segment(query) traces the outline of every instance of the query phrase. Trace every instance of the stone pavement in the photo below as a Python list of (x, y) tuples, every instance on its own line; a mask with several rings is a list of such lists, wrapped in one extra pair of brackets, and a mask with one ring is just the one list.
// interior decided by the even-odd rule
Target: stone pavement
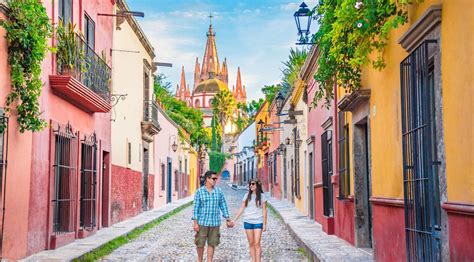
[(37, 253), (20, 261), (68, 261), (81, 256), (98, 248), (116, 238), (127, 234), (135, 229), (155, 220), (192, 201), (193, 197), (188, 197), (166, 205), (162, 207), (151, 210), (129, 219), (116, 224), (110, 227), (99, 230), (96, 234), (87, 238), (77, 240), (72, 243), (57, 249), (44, 251)]
[(277, 211), (292, 234), (305, 249), (310, 257), (315, 261), (367, 261), (373, 261), (373, 257), (368, 253), (351, 245), (343, 240), (333, 235), (328, 235), (322, 231), (321, 225), (309, 219), (300, 212), (291, 204), (284, 200), (280, 200), (267, 196), (269, 199), (269, 204)]
[[(179, 213), (139, 236), (138, 238), (116, 250), (109, 255), (104, 257), (102, 261), (196, 261), (197, 257), (194, 242), (194, 232), (192, 228), (192, 207), (189, 207)], [(269, 212), (267, 231), (262, 234), (262, 253), (263, 261), (309, 261), (302, 253), (302, 249), (290, 234), (283, 222), (273, 214)], [(248, 243), (244, 231), (242, 218), (236, 222), (235, 228), (226, 228), (224, 224), (221, 227), (221, 243), (216, 249), (214, 257), (217, 261), (250, 261), (250, 256), (248, 250)], [(231, 216), (235, 215), (240, 206), (242, 198), (246, 191), (242, 190), (234, 190), (221, 182), (220, 186), (225, 193)]]

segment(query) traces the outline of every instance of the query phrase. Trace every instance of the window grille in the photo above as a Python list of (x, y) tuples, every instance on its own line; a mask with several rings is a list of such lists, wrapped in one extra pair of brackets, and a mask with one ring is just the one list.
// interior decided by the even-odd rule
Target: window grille
[(63, 127), (59, 126), (53, 131), (54, 135), (54, 160), (53, 164), (54, 184), (54, 193), (52, 201), (53, 209), (53, 222), (52, 226), (54, 234), (63, 234), (74, 231), (75, 198), (76, 180), (75, 174), (76, 170), (77, 144), (77, 134), (73, 131), (72, 126), (68, 124)]
[(321, 161), (323, 180), (323, 211), (324, 215), (328, 217), (332, 217), (334, 213), (333, 202), (333, 188), (331, 183), (332, 169), (332, 148), (331, 135), (331, 131), (325, 131), (321, 136)]
[(339, 118), (338, 124), (339, 134), (339, 138), (338, 142), (339, 146), (338, 152), (339, 151), (338, 157), (339, 163), (338, 162), (339, 171), (338, 169), (339, 177), (339, 198), (344, 199), (349, 197), (350, 193), (350, 161), (349, 154), (350, 156), (349, 141), (349, 127), (346, 123), (346, 113), (342, 111), (338, 112)]
[(83, 140), (81, 140), (81, 185), (80, 222), (81, 229), (92, 230), (96, 225), (96, 216), (97, 172), (97, 142), (96, 135), (93, 134), (89, 136), (85, 136)]
[(436, 141), (435, 88), (434, 65), (431, 61), (430, 53), (438, 54), (437, 40), (428, 40), (423, 43), (404, 60), (400, 63), (401, 89), (402, 128), (404, 192), (404, 201), (407, 254), (407, 261), (441, 261), (440, 253), (441, 247), (440, 237), (441, 233), (440, 220), (440, 198), (438, 176), (438, 170), (440, 163), (437, 157), (436, 146)]
[(161, 190), (164, 191), (167, 189), (165, 187), (166, 183), (166, 171), (165, 164), (161, 164)]
[[(7, 158), (8, 148), (8, 118), (2, 112), (0, 115), (0, 121), (5, 125), (5, 129), (0, 133), (0, 192), (1, 190), (0, 199), (0, 217), (4, 217), (3, 213), (5, 208), (4, 209), (5, 191), (6, 183), (5, 185), (6, 177)], [(4, 226), (2, 224), (0, 227), (0, 254), (2, 250), (2, 243)]]

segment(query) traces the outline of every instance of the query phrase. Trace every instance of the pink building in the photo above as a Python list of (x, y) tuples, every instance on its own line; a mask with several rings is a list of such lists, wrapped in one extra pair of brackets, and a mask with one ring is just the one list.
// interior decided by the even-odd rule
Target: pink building
[[(115, 1), (45, 0), (44, 4), (52, 25), (56, 26), (59, 20), (76, 24), (77, 30), (83, 33), (84, 37), (77, 35), (78, 47), (84, 50), (85, 68), (78, 67), (67, 74), (63, 71), (64, 67), (56, 63), (57, 59), (56, 55), (48, 53), (42, 65), (42, 75), (41, 80), (45, 83), (39, 100), (42, 116), (50, 124), (44, 130), (34, 133), (27, 131), (20, 134), (14, 109), (8, 119), (8, 134), (4, 134), (2, 160), (8, 163), (8, 169), (2, 164), (3, 185), (1, 195), (4, 212), (2, 220), (1, 255), (2, 259), (19, 259), (45, 249), (52, 249), (95, 233), (101, 227), (109, 225), (110, 167), (110, 95), (109, 87), (113, 23), (113, 17), (98, 16), (98, 13), (113, 14)], [(7, 46), (4, 29), (0, 27), (0, 107), (5, 107), (5, 97), (10, 93), (9, 68), (7, 61)], [(0, 4), (0, 16), (4, 19), (10, 10), (4, 4)], [(52, 46), (57, 45), (57, 40), (55, 36), (48, 42)], [(107, 57), (105, 61), (100, 57), (101, 52)]]
[(270, 127), (269, 136), (269, 148), (268, 169), (269, 183), (270, 187), (270, 191), (273, 197), (280, 199), (282, 198), (281, 175), (281, 171), (280, 167), (282, 159), (280, 147), (280, 126), (281, 128), (280, 117), (276, 114), (278, 113), (275, 98), (273, 102), (269, 108)]

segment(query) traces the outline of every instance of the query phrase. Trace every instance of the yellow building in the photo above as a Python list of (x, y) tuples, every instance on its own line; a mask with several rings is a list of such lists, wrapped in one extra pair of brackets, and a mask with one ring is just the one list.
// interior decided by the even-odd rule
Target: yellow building
[(188, 160), (189, 158), (189, 183), (188, 181), (189, 189), (189, 195), (193, 195), (197, 189), (199, 185), (198, 170), (198, 153), (192, 146), (191, 148), (190, 146)]
[(269, 187), (269, 181), (267, 173), (268, 172), (267, 167), (268, 154), (269, 144), (269, 138), (267, 133), (260, 130), (271, 123), (270, 122), (268, 111), (269, 104), (266, 100), (262, 105), (259, 110), (255, 115), (256, 131), (256, 138), (255, 153), (257, 157), (257, 176), (259, 180), (263, 182), (263, 190), (268, 193)]
[[(378, 261), (393, 261), (402, 258), (421, 260), (465, 261), (474, 259), (474, 250), (468, 240), (474, 233), (474, 202), (473, 119), (470, 115), (473, 103), (472, 92), (474, 57), (473, 37), (474, 29), (473, 16), (474, 2), (469, 0), (427, 0), (408, 7), (408, 23), (391, 32), (384, 54), (387, 67), (380, 71), (370, 68), (362, 69), (362, 88), (350, 94), (339, 93), (339, 118), (344, 123), (339, 130), (339, 140), (349, 139), (348, 172), (338, 174), (347, 187), (344, 191), (355, 200), (354, 210), (355, 246), (372, 247), (375, 242), (374, 258)], [(342, 146), (339, 151), (339, 158), (345, 159), (345, 150)]]

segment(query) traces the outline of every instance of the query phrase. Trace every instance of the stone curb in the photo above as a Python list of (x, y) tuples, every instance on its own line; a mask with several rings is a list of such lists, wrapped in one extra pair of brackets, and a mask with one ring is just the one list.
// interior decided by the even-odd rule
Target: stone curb
[[(288, 208), (289, 207), (278, 206), (283, 202), (266, 194), (268, 201), (267, 203), (274, 209), (281, 218), (292, 236), (294, 237), (296, 242), (306, 251), (306, 254), (311, 261), (374, 261), (372, 256), (361, 250), (332, 235), (326, 235), (317, 223), (309, 220), (294, 207)], [(291, 211), (291, 215), (287, 214)], [(329, 244), (330, 248), (326, 248)], [(319, 235), (316, 237), (313, 235)], [(319, 239), (314, 239), (319, 237)]]
[(98, 249), (118, 237), (125, 236), (134, 230), (140, 228), (149, 223), (155, 221), (181, 207), (193, 201), (193, 197), (190, 196), (156, 209), (150, 210), (106, 228), (99, 230), (95, 235), (82, 239), (78, 239), (72, 243), (54, 250), (48, 250), (37, 253), (19, 261), (70, 261)]

